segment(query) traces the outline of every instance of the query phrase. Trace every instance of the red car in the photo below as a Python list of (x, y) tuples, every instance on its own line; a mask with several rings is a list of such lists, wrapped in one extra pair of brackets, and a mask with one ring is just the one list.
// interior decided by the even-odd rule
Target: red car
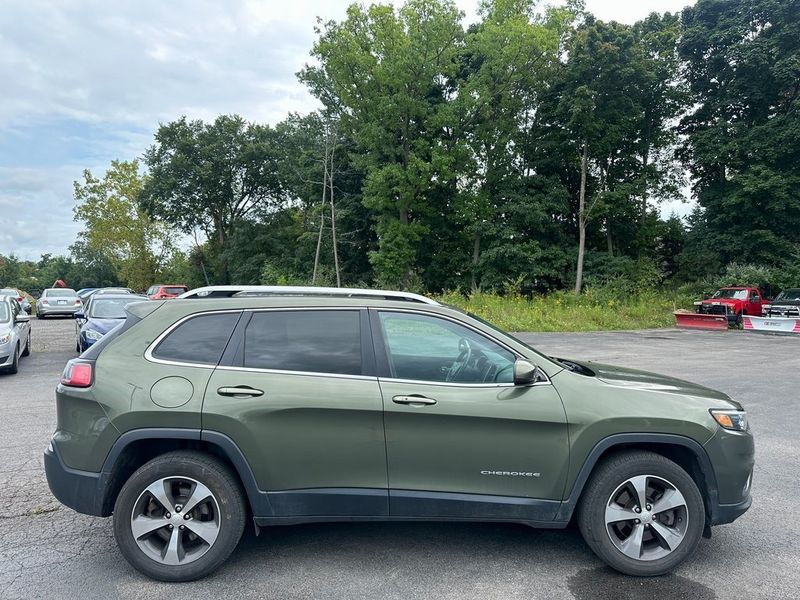
[(716, 291), (711, 297), (695, 303), (698, 313), (726, 315), (730, 324), (740, 325), (742, 320), (742, 315), (762, 316), (762, 305), (765, 301), (764, 296), (758, 288), (750, 287), (725, 287)]
[(154, 300), (175, 298), (189, 290), (188, 286), (184, 285), (164, 284), (157, 284), (149, 287), (146, 293), (148, 299)]

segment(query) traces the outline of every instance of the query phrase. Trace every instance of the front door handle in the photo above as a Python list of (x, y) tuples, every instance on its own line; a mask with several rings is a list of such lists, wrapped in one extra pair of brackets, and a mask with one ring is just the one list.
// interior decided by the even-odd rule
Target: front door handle
[(258, 389), (252, 388), (248, 386), (235, 386), (233, 387), (222, 387), (218, 388), (217, 393), (222, 396), (226, 396), (240, 398), (255, 397), (262, 396), (264, 392)]
[(433, 405), (437, 403), (436, 399), (415, 395), (400, 395), (392, 397), (392, 401), (397, 404), (402, 404), (414, 406), (422, 406)]

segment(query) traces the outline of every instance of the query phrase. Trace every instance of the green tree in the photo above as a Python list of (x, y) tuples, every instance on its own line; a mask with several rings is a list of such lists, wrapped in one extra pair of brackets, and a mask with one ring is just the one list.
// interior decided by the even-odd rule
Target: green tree
[[(155, 144), (144, 153), (149, 176), (143, 188), (141, 202), (147, 213), (178, 228), (186, 234), (201, 232), (216, 246), (217, 254), (222, 252), (239, 224), (259, 207), (276, 207), (284, 200), (278, 177), (281, 150), (276, 144), (275, 131), (268, 126), (247, 123), (237, 115), (222, 115), (209, 125), (199, 120), (189, 121), (185, 118), (160, 126), (155, 137)], [(228, 265), (223, 261), (219, 266), (218, 278), (224, 281), (228, 276)]]
[(363, 190), (363, 201), (376, 215), (379, 246), (369, 257), (381, 284), (409, 287), (414, 282), (420, 243), (428, 228), (426, 221), (434, 209), (431, 199), (452, 181), (452, 156), (440, 142), (443, 130), (453, 125), (448, 100), (455, 92), (452, 83), (458, 71), (458, 52), (463, 36), (459, 12), (451, 0), (411, 0), (397, 11), (392, 6), (372, 5), (368, 8), (351, 4), (344, 22), (328, 22), (323, 25), (312, 52), (320, 65), (306, 67), (300, 74), (301, 80), (307, 82), (312, 92), (330, 107), (339, 111), (342, 124), (358, 146), (355, 163), (366, 175)]
[(83, 222), (86, 228), (82, 235), (85, 248), (104, 257), (112, 264), (120, 279), (133, 289), (144, 290), (150, 285), (173, 250), (172, 234), (163, 223), (151, 219), (138, 203), (145, 179), (140, 173), (138, 162), (113, 161), (101, 180), (88, 170), (84, 171), (83, 182), (74, 182), (74, 197), (77, 204), (74, 210), (74, 220)]
[(680, 131), (685, 137), (682, 155), (694, 180), (694, 191), (699, 207), (687, 246), (684, 264), (708, 263), (723, 266), (735, 260), (783, 266), (800, 248), (800, 22), (800, 2), (796, 0), (699, 0), (696, 5), (683, 10), (684, 32), (679, 46), (691, 95), (692, 108), (681, 122)]

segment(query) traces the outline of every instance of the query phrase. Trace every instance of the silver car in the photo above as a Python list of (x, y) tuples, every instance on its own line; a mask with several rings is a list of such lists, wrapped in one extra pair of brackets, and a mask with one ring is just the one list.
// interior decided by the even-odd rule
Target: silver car
[(2, 288), (0, 291), (0, 295), (5, 295), (14, 297), (21, 307), (26, 313), (30, 314), (31, 310), (31, 306), (30, 302), (22, 293), (19, 289), (13, 288)]
[(31, 339), (30, 316), (21, 310), (20, 306), (15, 297), (3, 295), (0, 298), (0, 370), (17, 374), (20, 357), (29, 355), (31, 348)]
[(37, 303), (37, 318), (41, 319), (48, 316), (55, 315), (64, 315), (73, 316), (75, 312), (82, 310), (82, 302), (75, 290), (68, 288), (48, 288), (43, 291)]

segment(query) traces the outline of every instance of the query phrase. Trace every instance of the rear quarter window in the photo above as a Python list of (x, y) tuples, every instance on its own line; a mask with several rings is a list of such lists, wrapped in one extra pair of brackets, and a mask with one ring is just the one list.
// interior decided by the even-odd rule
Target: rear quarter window
[(219, 361), (240, 316), (239, 312), (219, 313), (194, 316), (181, 323), (171, 331), (158, 344), (152, 352), (152, 357), (157, 359), (196, 364), (216, 365)]

